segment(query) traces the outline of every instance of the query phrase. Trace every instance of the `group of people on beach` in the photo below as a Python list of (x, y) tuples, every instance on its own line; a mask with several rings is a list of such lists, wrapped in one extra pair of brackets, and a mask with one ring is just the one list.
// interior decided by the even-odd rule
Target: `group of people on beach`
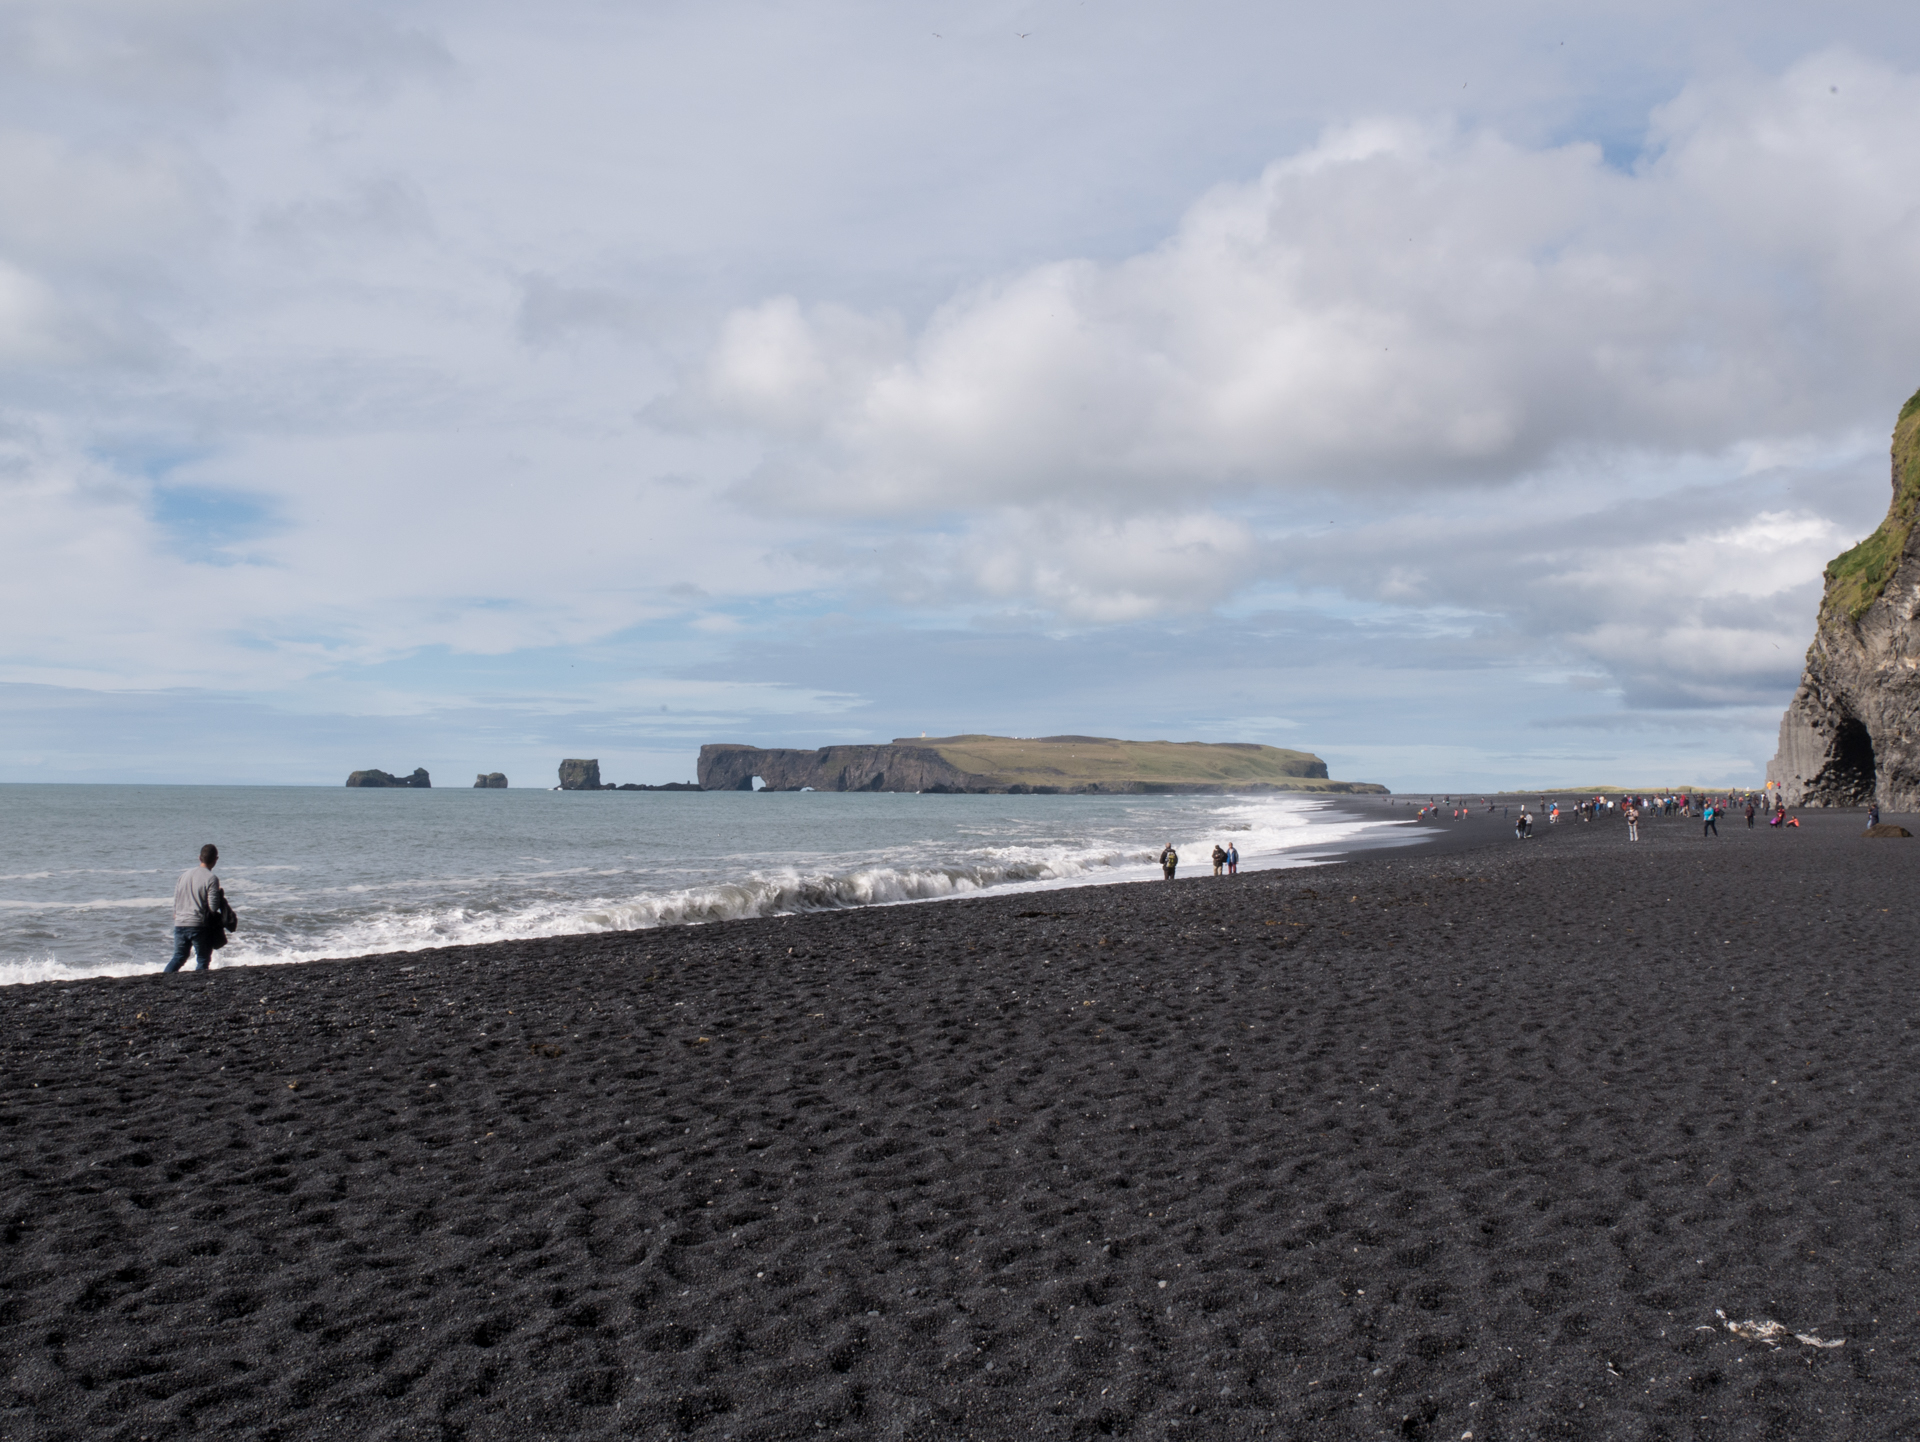
[[(1585, 824), (1616, 813), (1626, 821), (1629, 841), (1640, 841), (1639, 824), (1650, 817), (1678, 817), (1701, 820), (1703, 837), (1719, 835), (1718, 824), (1729, 814), (1743, 811), (1749, 830), (1756, 825), (1756, 818), (1763, 818), (1769, 827), (1799, 829), (1799, 819), (1789, 815), (1783, 798), (1769, 798), (1759, 792), (1732, 792), (1720, 797), (1703, 797), (1681, 791), (1655, 796), (1633, 794), (1617, 797), (1597, 795), (1570, 804), (1570, 814)], [(1434, 797), (1416, 813), (1422, 819), (1467, 819), (1475, 810), (1464, 799), (1444, 798), (1445, 812), (1440, 798)], [(1537, 814), (1523, 801), (1512, 823), (1516, 840), (1532, 839)], [(1561, 802), (1540, 797), (1537, 810), (1549, 826), (1558, 824), (1563, 814)], [(1483, 797), (1478, 803), (1488, 813), (1512, 814), (1512, 806), (1501, 807)], [(1869, 824), (1879, 824), (1879, 810), (1876, 802), (1870, 809)]]
[[(1214, 876), (1237, 876), (1237, 868), (1240, 857), (1235, 843), (1229, 842), (1224, 847), (1218, 843), (1213, 846), (1211, 856)], [(1175, 879), (1180, 856), (1171, 840), (1163, 850), (1159, 857), (1164, 879), (1170, 881)]]
[[(1732, 793), (1724, 797), (1696, 797), (1689, 795), (1658, 797), (1626, 796), (1617, 804), (1628, 827), (1628, 841), (1640, 841), (1639, 824), (1650, 816), (1698, 817), (1702, 824), (1702, 837), (1719, 837), (1718, 823), (1730, 813), (1743, 814), (1748, 829), (1754, 829), (1757, 817), (1766, 814), (1766, 798), (1756, 793)], [(1775, 828), (1800, 828), (1799, 819), (1789, 815), (1783, 798), (1775, 798), (1765, 824)], [(1585, 821), (1604, 810), (1613, 811), (1615, 803), (1603, 797), (1597, 797), (1591, 802), (1582, 802), (1576, 809)], [(1870, 809), (1873, 820), (1878, 821), (1877, 803)]]
[[(1736, 794), (1720, 798), (1669, 797), (1664, 800), (1634, 797), (1627, 797), (1623, 805), (1631, 842), (1639, 840), (1639, 823), (1650, 812), (1667, 816), (1698, 816), (1702, 823), (1702, 836), (1718, 836), (1718, 822), (1730, 812), (1743, 813), (1748, 830), (1755, 827), (1757, 818), (1766, 810), (1766, 798), (1755, 793)], [(1783, 798), (1775, 798), (1767, 823), (1770, 827), (1799, 829), (1799, 819), (1789, 815)], [(1878, 818), (1877, 802), (1872, 809), (1873, 816)]]

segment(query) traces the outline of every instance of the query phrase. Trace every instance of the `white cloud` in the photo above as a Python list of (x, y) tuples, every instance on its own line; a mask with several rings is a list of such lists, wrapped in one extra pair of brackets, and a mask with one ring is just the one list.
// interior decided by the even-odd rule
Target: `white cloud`
[(729, 314), (692, 400), (697, 410), (777, 433), (806, 433), (871, 382), (873, 375), (900, 353), (903, 338), (898, 320), (893, 316), (866, 317), (840, 306), (822, 305), (805, 314), (795, 299), (785, 295)]
[(845, 543), (807, 547), (804, 554), (817, 565), (862, 574), (898, 604), (933, 611), (998, 606), (1041, 613), (1080, 626), (1124, 623), (1164, 614), (1202, 612), (1227, 600), (1259, 571), (1261, 545), (1253, 529), (1242, 520), (1199, 510), (1115, 517), (1056, 506), (1004, 509), (982, 514), (958, 534), (925, 536), (867, 548)]
[[(1920, 78), (1830, 51), (1777, 75), (1701, 82), (1653, 114), (1646, 158), (1623, 169), (1590, 144), (1523, 146), (1492, 131), (1389, 118), (1345, 124), (1246, 183), (1220, 186), (1194, 203), (1165, 243), (1120, 261), (1060, 260), (1017, 270), (948, 298), (916, 329), (785, 296), (735, 311), (675, 406), (757, 431), (768, 454), (742, 492), (755, 509), (856, 518), (875, 539), (804, 554), (879, 582), (898, 603), (923, 607), (986, 606), (1081, 627), (1219, 607), (1255, 586), (1345, 596), (1405, 624), (1444, 614), (1552, 667), (1600, 668), (1634, 704), (1689, 707), (1754, 703), (1776, 692), (1809, 634), (1821, 567), (1878, 501), (1843, 499), (1833, 481), (1874, 474), (1892, 409), (1920, 377), (1920, 150)], [(911, 535), (888, 541), (877, 516)]]
[(1630, 172), (1610, 166), (1591, 143), (1529, 149), (1492, 133), (1388, 119), (1343, 126), (1248, 184), (1222, 186), (1196, 203), (1163, 246), (1115, 264), (1063, 260), (1011, 274), (951, 298), (903, 347), (877, 343), (841, 313), (780, 300), (734, 313), (707, 369), (704, 394), (713, 405), (782, 444), (752, 489), (758, 500), (854, 513), (930, 514), (1055, 498), (1133, 512), (1222, 486), (1251, 491), (1507, 482), (1579, 447), (1700, 451), (1847, 422), (1911, 354), (1920, 293), (1920, 81), (1844, 55), (1824, 55), (1775, 78), (1691, 90), (1657, 116), (1658, 154)]

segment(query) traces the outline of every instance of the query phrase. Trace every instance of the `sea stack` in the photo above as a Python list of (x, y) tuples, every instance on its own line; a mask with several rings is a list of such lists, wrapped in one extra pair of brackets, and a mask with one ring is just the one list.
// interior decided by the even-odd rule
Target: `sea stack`
[(508, 789), (508, 779), (503, 773), (494, 772), (478, 774), (474, 785), (475, 789)]
[(1916, 553), (1915, 521), (1920, 514), (1920, 396), (1918, 392), (1900, 411), (1892, 441), (1892, 501), (1886, 518), (1871, 536), (1827, 565), (1818, 626), (1799, 687), (1781, 722), (1779, 749), (1768, 769), (1768, 781), (1778, 783), (1782, 799), (1791, 806), (1856, 806), (1877, 799), (1887, 810), (1920, 810), (1920, 594), (1920, 554)]
[(559, 790), (597, 790), (602, 789), (598, 759), (564, 759), (559, 766)]
[(376, 769), (352, 772), (345, 783), (346, 787), (363, 788), (405, 788), (432, 789), (429, 773), (423, 768), (417, 768), (408, 776), (398, 776)]

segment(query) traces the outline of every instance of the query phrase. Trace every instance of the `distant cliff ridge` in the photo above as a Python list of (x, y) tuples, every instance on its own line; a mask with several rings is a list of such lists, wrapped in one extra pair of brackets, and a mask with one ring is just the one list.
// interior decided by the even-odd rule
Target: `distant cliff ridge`
[(1131, 742), (1112, 738), (1065, 736), (1032, 739), (964, 735), (944, 738), (901, 738), (888, 745), (829, 746), (812, 750), (758, 748), (737, 744), (709, 744), (700, 749), (698, 782), (704, 790), (750, 790), (757, 776), (770, 791), (865, 791), (1002, 794), (1192, 794), (1268, 791), (1385, 794), (1384, 786), (1330, 780), (1325, 762), (1310, 753), (1248, 743)]
[[(600, 781), (599, 760), (570, 758), (559, 763), (559, 790), (571, 790), (639, 792), (650, 791), (698, 791), (703, 789), (694, 782), (657, 784), (624, 783), (617, 785)], [(504, 777), (499, 784), (505, 785)]]
[(1919, 392), (1901, 409), (1892, 438), (1892, 499), (1887, 516), (1872, 536), (1828, 564), (1817, 632), (1807, 654), (1802, 681), (1781, 722), (1778, 751), (1766, 773), (1789, 806), (1861, 806), (1875, 799), (1894, 811), (1920, 809), (1920, 601), (1920, 397)]
[(423, 768), (416, 768), (409, 776), (401, 777), (377, 769), (352, 772), (345, 783), (346, 787), (365, 788), (408, 788), (431, 789), (429, 773)]

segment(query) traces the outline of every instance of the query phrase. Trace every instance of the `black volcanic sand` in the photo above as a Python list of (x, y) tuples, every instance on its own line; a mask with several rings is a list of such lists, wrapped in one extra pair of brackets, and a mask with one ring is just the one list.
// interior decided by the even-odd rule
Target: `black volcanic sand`
[[(1521, 844), (1499, 818), (1436, 826), (1454, 852), (1379, 852), (1336, 866), (362, 959), (6, 990), (0, 1432), (10, 1439), (692, 1437), (1879, 1438), (1920, 1433), (1920, 1201), (1914, 1152), (1913, 922), (1920, 841), (1861, 841), (1859, 814), (1812, 814), (1797, 834), (1652, 821), (1636, 847), (1618, 823), (1569, 823)], [(1845, 1344), (1743, 1340), (1719, 1313)]]

